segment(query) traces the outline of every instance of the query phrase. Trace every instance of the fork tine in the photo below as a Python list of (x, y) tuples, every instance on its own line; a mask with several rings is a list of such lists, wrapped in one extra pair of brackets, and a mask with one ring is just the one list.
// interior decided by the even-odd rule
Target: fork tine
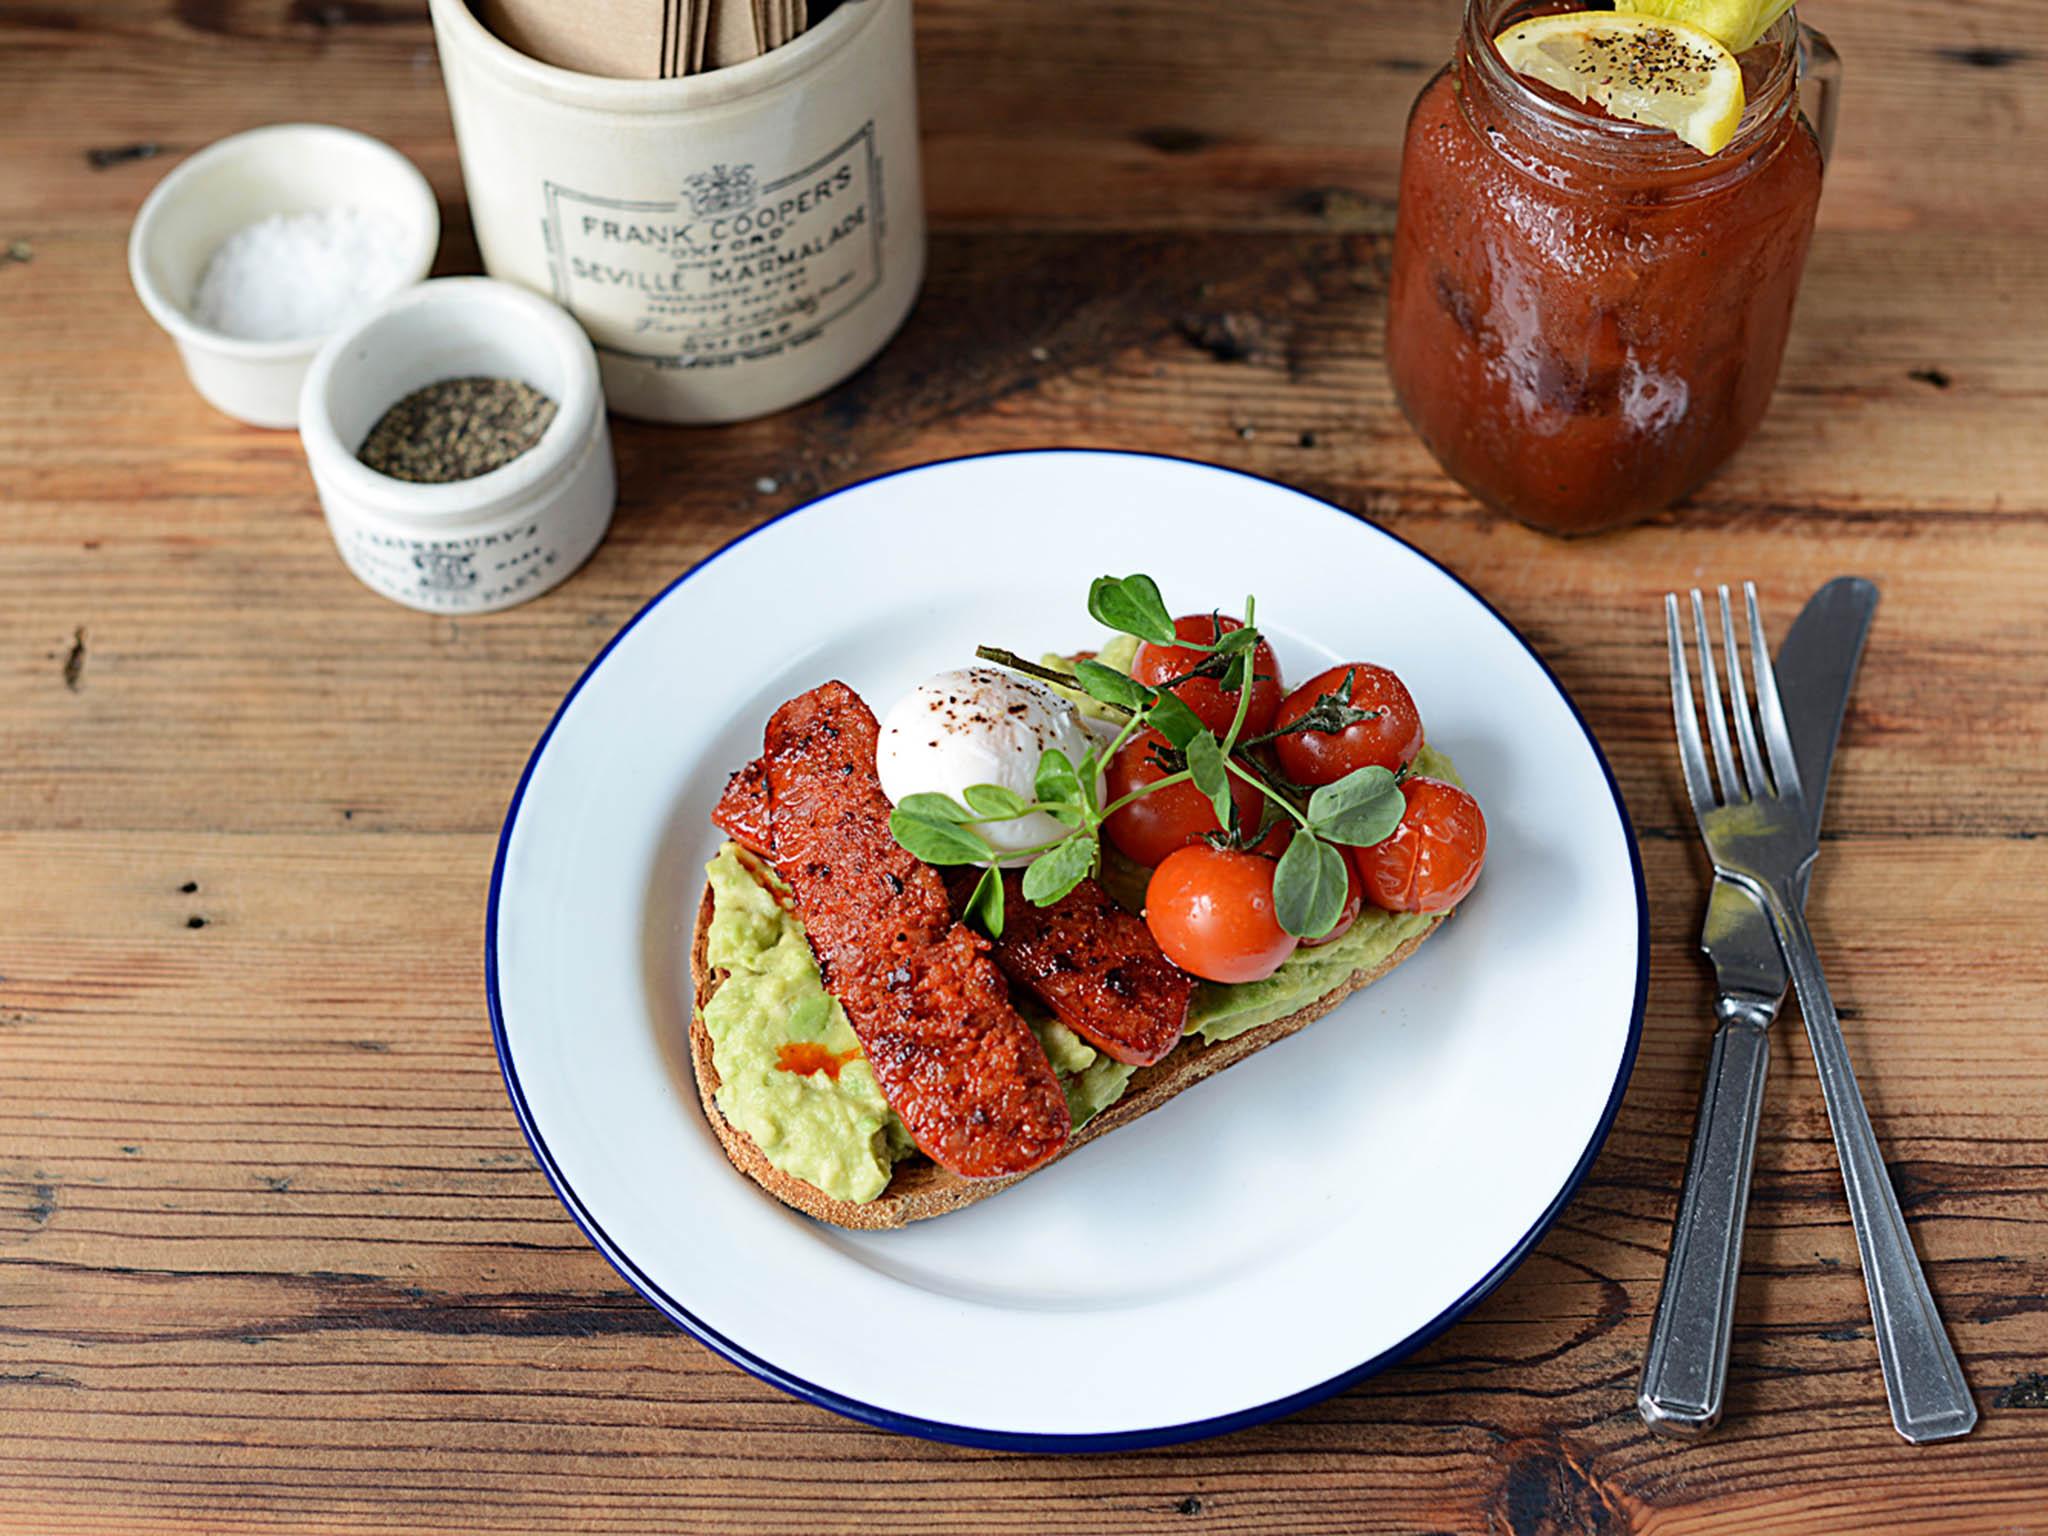
[(1710, 702), (1706, 712), (1709, 736), (1724, 793), (1731, 802), (1745, 798), (1744, 779), (1734, 759), (1721, 702), (1722, 697), (1703, 600), (1698, 589), (1692, 589), (1690, 596), (1699, 653), (1703, 688), (1706, 697)]
[(1686, 659), (1676, 594), (1666, 594), (1667, 633), (1674, 717), (1684, 775), (1696, 816), (1704, 817), (1718, 806), (1699, 731), (1697, 716)]
[(1746, 581), (1743, 585), (1757, 698), (1765, 744), (1769, 754), (1773, 776), (1780, 798), (1799, 799), (1802, 795), (1797, 764), (1762, 622), (1754, 581)]
[(1771, 792), (1753, 725), (1727, 586), (1723, 583), (1718, 590), (1730, 699), (1735, 719), (1735, 729), (1750, 787), (1749, 798), (1761, 797)]

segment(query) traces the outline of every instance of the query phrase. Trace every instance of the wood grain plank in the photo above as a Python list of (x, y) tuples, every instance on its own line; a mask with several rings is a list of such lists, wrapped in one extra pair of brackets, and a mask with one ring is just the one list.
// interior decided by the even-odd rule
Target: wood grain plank
[[(619, 423), (621, 516), (596, 560), (555, 595), (484, 621), (413, 616), (356, 587), (333, 556), (293, 437), (239, 428), (200, 405), (126, 286), (122, 245), (136, 204), (175, 157), (236, 128), (307, 115), (366, 128), (414, 156), (443, 199), (445, 272), (476, 267), (430, 36), (416, 0), (29, 0), (0, 10), (0, 242), (27, 240), (32, 260), (0, 263), (0, 1467), (0, 1531), (1302, 1532), (1625, 1533), (2048, 1532), (2048, 958), (2048, 689), (2039, 594), (2048, 578), (2048, 206), (2034, 193), (2048, 140), (2048, 54), (2022, 1), (1814, 0), (1849, 65), (1841, 140), (1776, 405), (1755, 440), (1692, 504), (1627, 535), (1570, 546), (1485, 519), (1440, 476), (1393, 409), (1379, 352), (1387, 232), (1405, 106), (1447, 49), (1457, 6), (920, 0), (918, 22), (934, 270), (913, 323), (878, 363), (820, 402), (762, 423), (685, 433)], [(1290, 1420), (1197, 1446), (1098, 1458), (1009, 1456), (901, 1441), (783, 1397), (677, 1333), (591, 1251), (534, 1168), (504, 1099), (481, 1002), (477, 932), (497, 824), (518, 769), (564, 688), (641, 601), (720, 544), (820, 489), (929, 458), (1050, 442), (1182, 452), (1280, 478), (1382, 522), (1476, 585), (1550, 660), (1600, 736), (1637, 825), (1652, 902), (1652, 988), (1637, 1069), (1612, 1136), (1567, 1215), (1473, 1317), (1402, 1365)], [(1916, 1452), (1891, 1435), (1827, 1121), (1794, 1019), (1777, 1029), (1724, 1427), (1696, 1446), (1651, 1438), (1630, 1407), (1708, 1043), (1708, 980), (1694, 947), (1704, 878), (1672, 767), (1656, 608), (1668, 586), (1755, 575), (1778, 627), (1808, 590), (1845, 569), (1876, 577), (1886, 594), (1844, 737), (1812, 911), (1882, 1143), (1986, 1419), (1968, 1441)], [(1259, 345), (1230, 361), (1189, 339), (1218, 314), (1252, 317)], [(92, 170), (89, 149), (162, 148)]]
[[(922, 0), (918, 7), (919, 87), (930, 208), (937, 222), (1040, 228), (1310, 227), (1322, 193), (1336, 187), (1383, 219), (1395, 185), (1401, 127), (1420, 84), (1449, 57), (1461, 8), (1457, 0), (1359, 8), (1331, 0), (1273, 0), (1253, 8), (1218, 0), (1129, 0), (1115, 7), (1008, 0)], [(256, 0), (44, 0), (0, 13), (18, 134), (9, 151), (33, 166), (41, 213), (130, 211), (163, 162), (82, 175), (85, 149), (151, 142), (180, 153), (247, 126), (304, 117), (307, 84), (317, 82), (320, 118), (384, 136), (418, 161), (443, 190), (456, 182), (448, 120), (423, 4), (394, 0), (269, 4)], [(1848, 62), (1842, 121), (1823, 221), (1854, 230), (2048, 231), (2048, 208), (2038, 196), (2036, 147), (2048, 136), (2048, 54), (2025, 43), (2038, 24), (2029, 0), (1989, 0), (1964, 12), (1922, 0), (1816, 0), (1802, 14), (1828, 31)], [(82, 89), (92, 93), (89, 117), (74, 109)]]
[[(8, 954), (6, 1045), (13, 1089), (0, 1110), (0, 1256), (10, 1299), (0, 1323), (0, 1403), (21, 1399), (27, 1462), (92, 1493), (96, 1511), (209, 1516), (231, 1487), (283, 1527), (351, 1512), (333, 1490), (370, 1484), (418, 1530), (445, 1520), (547, 1521), (563, 1509), (518, 1489), (620, 1500), (594, 1528), (845, 1529), (903, 1509), (904, 1487), (886, 1477), (846, 1503), (829, 1467), (845, 1455), (914, 1466), (957, 1455), (847, 1428), (718, 1366), (619, 1285), (567, 1222), (517, 1144), (489, 1051), (467, 969), (487, 837), (217, 834), (161, 836), (148, 868), (121, 834), (42, 832), (0, 838), (0, 865), (21, 874), (0, 906), (0, 932), (37, 935)], [(1529, 1263), (1468, 1323), (1404, 1368), (1278, 1430), (1180, 1454), (1207, 1519), (1226, 1531), (1295, 1516), (1310, 1530), (1357, 1528), (1352, 1472), (1365, 1448), (1391, 1481), (1372, 1529), (1481, 1529), (1406, 1481), (1455, 1467), (1477, 1509), (1546, 1492), (1566, 1508), (1684, 1509), (1627, 1406), (1706, 1041), (1704, 975), (1688, 955), (1691, 850), (1668, 838), (1644, 847), (1660, 909), (1652, 1010), (1628, 1106), (1580, 1201)], [(2045, 1167), (2036, 1116), (2048, 1079), (2048, 1042), (2001, 1007), (2006, 987), (2041, 993), (2044, 961), (1976, 990), (1944, 960), (1994, 950), (2048, 877), (2040, 842), (1991, 840), (1962, 876), (1973, 898), (1935, 923), (1912, 885), (1873, 877), (1926, 856), (1927, 839), (1871, 837), (1833, 847), (1813, 919), (1838, 966), (1871, 1104), (1934, 1279), (1980, 1391), (2018, 1384), (2039, 1352)], [(1696, 1455), (1684, 1480), (1733, 1494), (1771, 1493), (1771, 1520), (1843, 1495), (1837, 1442), (1848, 1437), (1861, 1472), (1907, 1450), (1890, 1440), (1823, 1111), (1801, 1048), (1783, 1031), (1760, 1163), (1734, 1381), (1740, 1421)], [(1044, 1479), (1012, 1509), (977, 1489), (917, 1529), (1005, 1529), (1062, 1517), (1141, 1531), (1171, 1524), (1173, 1507), (1069, 1508), (1077, 1463), (1001, 1458), (1004, 1479)], [(1988, 1520), (2013, 1513), (2041, 1439), (2024, 1417), (1997, 1414), (1971, 1442), (1970, 1486)], [(715, 1485), (666, 1438), (713, 1429), (752, 1448)], [(393, 892), (362, 903), (336, 944), (336, 892)], [(1950, 997), (1944, 1032), (1925, 1029), (1915, 999)], [(589, 1436), (635, 1465), (590, 1464)], [(241, 957), (233, 968), (190, 958), (225, 944)], [(491, 1469), (481, 1484), (454, 1479), (449, 1463)], [(1351, 1451), (1301, 1449), (1350, 1434)]]
[[(1379, 243), (1335, 237), (966, 236), (942, 241), (930, 292), (898, 346), (836, 395), (770, 421), (691, 434), (690, 473), (668, 473), (673, 433), (620, 423), (620, 521), (568, 601), (473, 621), (393, 609), (342, 576), (293, 438), (228, 424), (181, 388), (171, 354), (111, 276), (60, 271), (30, 296), (52, 348), (0, 387), (0, 473), (10, 478), (9, 559), (0, 569), (0, 663), (13, 694), (12, 749), (0, 758), (0, 826), (208, 826), (216, 814), (188, 785), (206, 782), (252, 827), (479, 831), (496, 824), (506, 790), (560, 694), (618, 624), (667, 580), (760, 519), (829, 484), (931, 457), (1055, 442), (1143, 446), (1231, 463), (1323, 494), (1416, 540), (1501, 602), (1585, 701), (1603, 735), (1660, 741), (1655, 654), (1640, 643), (1665, 584), (1746, 572), (1673, 552), (1712, 534), (1776, 536), (1766, 596), (1780, 615), (1822, 578), (1854, 568), (1897, 592), (1877, 630), (1878, 660), (1896, 640), (1912, 667), (1874, 666), (1858, 709), (1896, 718), (1885, 769), (1897, 773), (1915, 749), (1907, 717), (1967, 709), (1952, 747), (2026, 787), (2017, 801), (1996, 776), (1936, 807), (1901, 802), (1895, 816), (2015, 831), (2015, 804), (2038, 803), (2044, 771), (2028, 744), (2045, 707), (2029, 672), (2042, 658), (2027, 596), (2048, 576), (2048, 434), (2030, 430), (2048, 407), (2038, 354), (2002, 320), (2011, 290), (1966, 281), (1988, 265), (2048, 309), (2048, 249), (2030, 241), (1823, 241), (1779, 400), (1755, 442), (1695, 500), (1659, 525), (1573, 551), (1484, 518), (1431, 466), (1392, 405), (1379, 359)], [(1265, 316), (1275, 362), (1221, 362), (1187, 340), (1180, 322), (1202, 308)], [(102, 381), (73, 333), (94, 328), (141, 363)], [(1931, 358), (1952, 381), (1939, 391), (1909, 376)], [(1947, 293), (1977, 294), (1964, 328)], [(437, 750), (394, 754), (389, 743), (433, 740)], [(107, 494), (147, 476), (149, 498)], [(29, 380), (69, 377), (51, 394)]]

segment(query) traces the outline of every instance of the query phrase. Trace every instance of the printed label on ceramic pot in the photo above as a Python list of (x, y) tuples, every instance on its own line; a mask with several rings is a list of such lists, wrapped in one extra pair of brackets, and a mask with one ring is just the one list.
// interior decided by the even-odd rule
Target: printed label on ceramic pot
[(349, 566), (374, 588), (422, 607), (459, 612), (502, 602), (517, 594), (545, 586), (558, 563), (559, 551), (543, 543), (539, 523), (529, 523), (474, 536), (425, 541), (353, 528), (345, 536), (342, 549)]
[(547, 232), (555, 299), (578, 316), (600, 349), (676, 369), (716, 367), (784, 352), (805, 344), (876, 291), (882, 280), (882, 193), (872, 120), (839, 147), (799, 170), (780, 173), (756, 162), (716, 162), (686, 176), (672, 200), (629, 201), (546, 182)]

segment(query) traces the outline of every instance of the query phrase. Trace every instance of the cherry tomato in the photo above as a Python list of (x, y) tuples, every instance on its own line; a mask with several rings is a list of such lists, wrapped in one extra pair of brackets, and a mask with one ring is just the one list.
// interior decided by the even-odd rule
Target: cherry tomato
[[(1180, 645), (1163, 645), (1147, 642), (1140, 646), (1133, 661), (1132, 676), (1146, 686), (1159, 687), (1176, 678), (1186, 678), (1170, 689), (1220, 738), (1229, 729), (1238, 705), (1238, 693), (1224, 691), (1219, 677), (1185, 677), (1213, 654)], [(1277, 660), (1270, 646), (1261, 640), (1253, 651), (1253, 681), (1243, 727), (1244, 736), (1259, 735), (1270, 729), (1282, 697)], [(1212, 643), (1222, 635), (1245, 627), (1240, 619), (1203, 614), (1180, 617), (1173, 622), (1179, 639)]]
[[(1141, 865), (1157, 866), (1176, 850), (1222, 832), (1209, 799), (1189, 780), (1142, 796), (1110, 816), (1104, 826), (1111, 843), (1122, 853)], [(1169, 747), (1164, 737), (1147, 728), (1135, 734), (1112, 758), (1105, 775), (1109, 803), (1167, 776), (1154, 754)], [(1256, 828), (1265, 801), (1260, 791), (1235, 774), (1231, 776), (1232, 798), (1240, 825)]]
[(1274, 862), (1256, 855), (1197, 844), (1176, 851), (1155, 871), (1148, 886), (1143, 916), (1165, 955), (1178, 967), (1204, 979), (1227, 983), (1251, 982), (1271, 976), (1295, 949), (1298, 940), (1281, 928), (1274, 911)]
[(1344, 861), (1348, 878), (1348, 888), (1344, 906), (1337, 922), (1330, 932), (1319, 938), (1303, 938), (1299, 941), (1303, 947), (1314, 947), (1330, 943), (1343, 935), (1354, 924), (1363, 908), (1365, 893), (1364, 884), (1354, 861), (1347, 856)]
[(1406, 808), (1396, 831), (1379, 845), (1347, 849), (1364, 883), (1368, 900), (1391, 911), (1440, 912), (1456, 905), (1473, 887), (1483, 866), (1486, 844), (1486, 823), (1476, 800), (1462, 788), (1436, 779), (1413, 777), (1402, 784)]
[(1330, 784), (1361, 768), (1375, 764), (1395, 771), (1412, 762), (1422, 747), (1424, 734), (1418, 711), (1406, 687), (1392, 671), (1373, 664), (1357, 663), (1328, 669), (1287, 695), (1278, 708), (1274, 728), (1284, 728), (1304, 716), (1324, 694), (1343, 697), (1346, 674), (1353, 678), (1348, 701), (1359, 710), (1379, 710), (1378, 718), (1353, 724), (1336, 733), (1302, 731), (1277, 737), (1272, 744), (1287, 776), (1301, 785)]

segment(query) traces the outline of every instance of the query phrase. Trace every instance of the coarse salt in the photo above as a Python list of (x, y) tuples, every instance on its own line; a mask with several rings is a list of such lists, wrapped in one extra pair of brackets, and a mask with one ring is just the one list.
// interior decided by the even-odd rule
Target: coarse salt
[(190, 313), (198, 323), (236, 339), (265, 341), (321, 336), (397, 289), (404, 278), (399, 252), (403, 232), (395, 219), (382, 211), (343, 206), (302, 213), (273, 215), (235, 231), (211, 256), (194, 294)]

